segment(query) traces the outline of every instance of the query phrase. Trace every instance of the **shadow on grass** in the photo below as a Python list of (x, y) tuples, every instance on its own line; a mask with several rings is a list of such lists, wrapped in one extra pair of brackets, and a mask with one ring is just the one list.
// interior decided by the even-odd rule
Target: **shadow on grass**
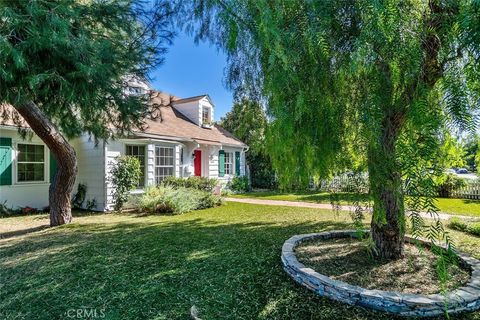
[[(300, 192), (298, 200), (311, 202), (326, 203), (330, 203), (331, 199), (330, 194), (326, 193), (320, 193), (309, 195), (301, 194)], [(350, 204), (357, 200), (364, 201), (368, 200), (369, 196), (364, 194), (344, 193), (338, 193), (338, 200), (343, 204)]]
[[(280, 200), (304, 201), (309, 202), (326, 203), (330, 203), (331, 199), (331, 194), (326, 192), (312, 191), (305, 191), (288, 192), (268, 191), (258, 191), (247, 193), (242, 194), (241, 196), (251, 198), (257, 198), (261, 199), (264, 198)], [(366, 194), (359, 194), (343, 192), (341, 193), (337, 193), (338, 199), (342, 204), (351, 203), (357, 200), (366, 201), (370, 197)]]
[[(480, 206), (480, 200), (468, 199), (457, 199), (462, 201), (462, 203), (467, 204), (479, 204)], [(453, 199), (455, 198), (451, 198), (449, 199)]]
[(114, 214), (116, 214), (111, 212), (97, 211), (78, 209), (74, 209), (76, 210), (72, 210), (72, 216), (75, 217), (95, 216), (101, 215)]
[(0, 239), (4, 239), (9, 238), (16, 237), (35, 232), (47, 229), (48, 227), (49, 229), (49, 225), (42, 225), (40, 226), (32, 227), (13, 231), (0, 233)]
[(51, 319), (62, 319), (69, 310), (83, 308), (104, 310), (107, 319), (188, 319), (189, 308), (196, 304), (202, 319), (392, 319), (394, 317), (356, 307), (349, 306), (316, 296), (293, 282), (283, 271), (280, 262), (280, 252), (283, 242), (294, 234), (317, 232), (328, 229), (339, 229), (350, 228), (348, 224), (336, 221), (273, 223), (260, 222), (230, 223), (224, 221), (196, 218), (176, 221), (152, 219), (110, 224), (91, 223), (70, 225), (45, 234), (34, 234), (20, 241), (8, 241), (0, 244), (0, 318)]

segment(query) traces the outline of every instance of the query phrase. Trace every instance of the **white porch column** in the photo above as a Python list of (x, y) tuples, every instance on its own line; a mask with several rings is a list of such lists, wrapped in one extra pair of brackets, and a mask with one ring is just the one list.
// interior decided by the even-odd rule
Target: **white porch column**
[(174, 152), (174, 158), (175, 156), (174, 165), (175, 163), (174, 173), (175, 177), (181, 177), (180, 156), (180, 150), (181, 146), (179, 145), (175, 145)]
[(146, 185), (148, 186), (155, 185), (155, 145), (153, 144), (148, 144), (146, 150), (147, 148), (147, 153), (146, 164), (147, 168), (146, 177)]

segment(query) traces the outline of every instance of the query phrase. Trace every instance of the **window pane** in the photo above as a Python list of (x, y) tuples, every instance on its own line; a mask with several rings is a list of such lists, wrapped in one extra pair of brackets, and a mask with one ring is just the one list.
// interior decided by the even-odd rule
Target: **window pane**
[(26, 179), (25, 181), (34, 181), (34, 172), (32, 171), (28, 171), (25, 173)]
[(18, 144), (18, 158), (17, 158), (19, 162), (44, 162), (44, 146), (40, 145)]
[(18, 181), (24, 182), (31, 181), (44, 181), (44, 164), (40, 163), (18, 163), (17, 169), (18, 171)]
[(34, 173), (34, 180), (37, 181), (43, 181), (44, 179), (44, 165), (42, 164), (35, 164)]
[(17, 144), (18, 151), (17, 164), (17, 181), (22, 182), (45, 181), (45, 153), (44, 155), (45, 148), (43, 145), (25, 144)]
[(39, 147), (42, 147), (41, 149), (36, 151), (34, 159), (35, 162), (44, 162), (44, 153), (43, 148), (42, 146)]
[(225, 164), (224, 168), (225, 174), (233, 174), (233, 153), (229, 152), (226, 152), (225, 155)]
[(142, 188), (145, 184), (145, 146), (135, 146), (131, 145), (126, 147), (126, 155), (135, 157), (139, 160), (141, 172), (141, 175), (137, 186)]
[(155, 180), (156, 184), (160, 184), (162, 180), (166, 177), (174, 175), (174, 149), (170, 147), (155, 147)]

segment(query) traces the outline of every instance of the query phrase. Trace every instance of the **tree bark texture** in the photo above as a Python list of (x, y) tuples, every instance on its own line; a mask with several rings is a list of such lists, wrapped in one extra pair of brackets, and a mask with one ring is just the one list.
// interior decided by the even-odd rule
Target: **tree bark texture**
[[(405, 216), (403, 187), (402, 182), (401, 169), (398, 164), (395, 146), (405, 121), (405, 110), (394, 106), (385, 106), (379, 140), (368, 147), (368, 162), (371, 193), (374, 201), (373, 210), (373, 216), (371, 224), (371, 233), (375, 244), (376, 254), (382, 259), (395, 259), (402, 258), (404, 253)], [(437, 33), (442, 24), (442, 14), (445, 10), (438, 1), (429, 0), (430, 15), (426, 21), (426, 27), (429, 31), (422, 43), (422, 47), (425, 54), (422, 65), (421, 82), (414, 82), (410, 90), (406, 92), (404, 99), (406, 106), (413, 101), (415, 92), (419, 83), (423, 83), (429, 89), (433, 88), (438, 80), (442, 77), (443, 71), (438, 55), (441, 48), (441, 42)], [(387, 74), (390, 71), (386, 67)]]
[(405, 217), (404, 204), (404, 198), (401, 175), (401, 169), (396, 158), (396, 150), (395, 145), (400, 131), (403, 125), (404, 117), (403, 113), (391, 111), (386, 113), (382, 123), (382, 130), (379, 142), (370, 146), (368, 156), (369, 175), (371, 192), (373, 199), (373, 216), (371, 224), (371, 234), (375, 244), (375, 254), (382, 259), (395, 259), (402, 258), (404, 254)]
[(42, 111), (34, 102), (30, 101), (14, 107), (25, 120), (34, 132), (47, 146), (50, 150), (58, 164), (54, 178), (50, 185), (49, 192), (50, 225), (53, 226), (67, 224), (72, 221), (71, 207), (71, 195), (74, 185), (77, 173), (77, 162), (75, 150), (66, 139)]

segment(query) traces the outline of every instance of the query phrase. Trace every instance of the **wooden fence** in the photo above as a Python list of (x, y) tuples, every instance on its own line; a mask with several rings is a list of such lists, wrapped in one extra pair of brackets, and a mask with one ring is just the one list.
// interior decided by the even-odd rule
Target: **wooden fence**
[[(312, 179), (311, 188), (317, 190), (325, 192), (329, 192), (333, 191), (337, 192), (364, 193), (369, 193), (368, 175), (359, 175), (341, 174), (343, 175), (336, 176), (330, 180), (321, 180), (315, 183)], [(465, 186), (457, 189), (450, 192), (449, 198), (455, 198), (476, 200), (480, 200), (480, 182), (470, 182)]]
[(369, 188), (368, 181), (368, 176), (365, 174), (356, 175), (348, 174), (341, 174), (343, 175), (336, 176), (330, 180), (321, 180), (317, 182), (311, 181), (311, 188), (322, 191), (327, 192), (336, 191), (334, 192), (364, 193), (368, 193)]
[(480, 184), (476, 183), (472, 184), (468, 184), (467, 186), (459, 188), (458, 189), (451, 192), (451, 198), (458, 198), (465, 199), (480, 200)]

